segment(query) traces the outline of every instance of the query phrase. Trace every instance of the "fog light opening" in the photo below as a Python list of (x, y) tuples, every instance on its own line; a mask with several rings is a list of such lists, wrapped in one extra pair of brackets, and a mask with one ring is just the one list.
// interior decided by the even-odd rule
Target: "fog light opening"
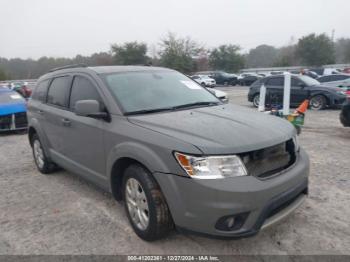
[(244, 213), (233, 215), (225, 216), (220, 218), (217, 222), (215, 226), (215, 228), (221, 231), (232, 231), (240, 229), (243, 225), (246, 220), (247, 216), (248, 216), (249, 212), (245, 213)]

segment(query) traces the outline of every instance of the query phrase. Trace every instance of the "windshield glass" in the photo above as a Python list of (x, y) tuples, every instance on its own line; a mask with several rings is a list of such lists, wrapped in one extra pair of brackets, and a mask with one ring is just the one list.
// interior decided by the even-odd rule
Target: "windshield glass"
[(220, 100), (204, 88), (189, 78), (177, 72), (171, 71), (141, 71), (139, 72), (127, 72), (107, 74), (101, 75), (110, 90), (122, 107), (124, 113), (128, 113), (146, 110), (151, 110), (176, 107), (183, 105), (195, 103), (220, 103)]
[(308, 76), (302, 75), (300, 76), (299, 76), (301, 80), (305, 82), (307, 86), (321, 85), (320, 84), (320, 82)]

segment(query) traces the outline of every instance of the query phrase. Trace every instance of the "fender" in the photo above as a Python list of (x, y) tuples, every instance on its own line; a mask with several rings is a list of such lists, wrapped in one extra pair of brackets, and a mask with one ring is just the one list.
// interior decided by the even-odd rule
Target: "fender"
[(118, 159), (126, 157), (134, 159), (143, 164), (151, 173), (158, 172), (169, 173), (170, 171), (166, 164), (164, 162), (154, 151), (147, 147), (139, 143), (128, 141), (130, 142), (126, 142), (116, 145), (109, 153), (107, 159), (107, 167), (106, 167), (108, 179), (110, 182), (112, 170), (114, 164)]
[[(31, 120), (30, 121), (28, 124), (28, 131), (30, 128), (34, 128), (40, 139), (45, 155), (51, 160), (50, 152), (49, 147), (50, 149), (50, 145), (47, 137), (45, 133), (42, 129), (40, 125), (40, 124), (36, 118), (27, 118)], [(29, 137), (29, 132), (28, 134), (28, 139)]]

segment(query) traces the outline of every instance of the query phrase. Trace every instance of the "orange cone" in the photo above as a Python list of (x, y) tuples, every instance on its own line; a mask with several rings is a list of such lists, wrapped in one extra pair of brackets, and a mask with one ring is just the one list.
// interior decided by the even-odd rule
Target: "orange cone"
[(307, 110), (309, 104), (309, 100), (307, 98), (306, 101), (305, 99), (301, 105), (300, 103), (300, 106), (296, 109), (294, 113), (304, 114)]

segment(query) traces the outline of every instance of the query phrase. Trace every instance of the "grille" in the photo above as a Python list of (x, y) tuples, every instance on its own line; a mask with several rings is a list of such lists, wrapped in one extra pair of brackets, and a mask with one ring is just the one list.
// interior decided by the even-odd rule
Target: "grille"
[(16, 128), (23, 128), (27, 127), (27, 117), (25, 112), (20, 112), (22, 113), (16, 113), (15, 116), (15, 124)]
[(255, 176), (261, 178), (268, 178), (280, 172), (294, 164), (296, 160), (296, 156), (294, 143), (292, 139), (285, 142), (271, 147), (249, 152), (240, 155), (248, 171), (249, 175)]
[(3, 115), (5, 116), (0, 116), (0, 130), (9, 130), (11, 128), (12, 116), (13, 115)]
[(28, 124), (27, 121), (27, 117), (25, 112), (19, 112), (21, 113), (17, 113), (8, 115), (0, 116), (0, 131), (5, 131), (9, 130), (22, 129), (26, 128)]

